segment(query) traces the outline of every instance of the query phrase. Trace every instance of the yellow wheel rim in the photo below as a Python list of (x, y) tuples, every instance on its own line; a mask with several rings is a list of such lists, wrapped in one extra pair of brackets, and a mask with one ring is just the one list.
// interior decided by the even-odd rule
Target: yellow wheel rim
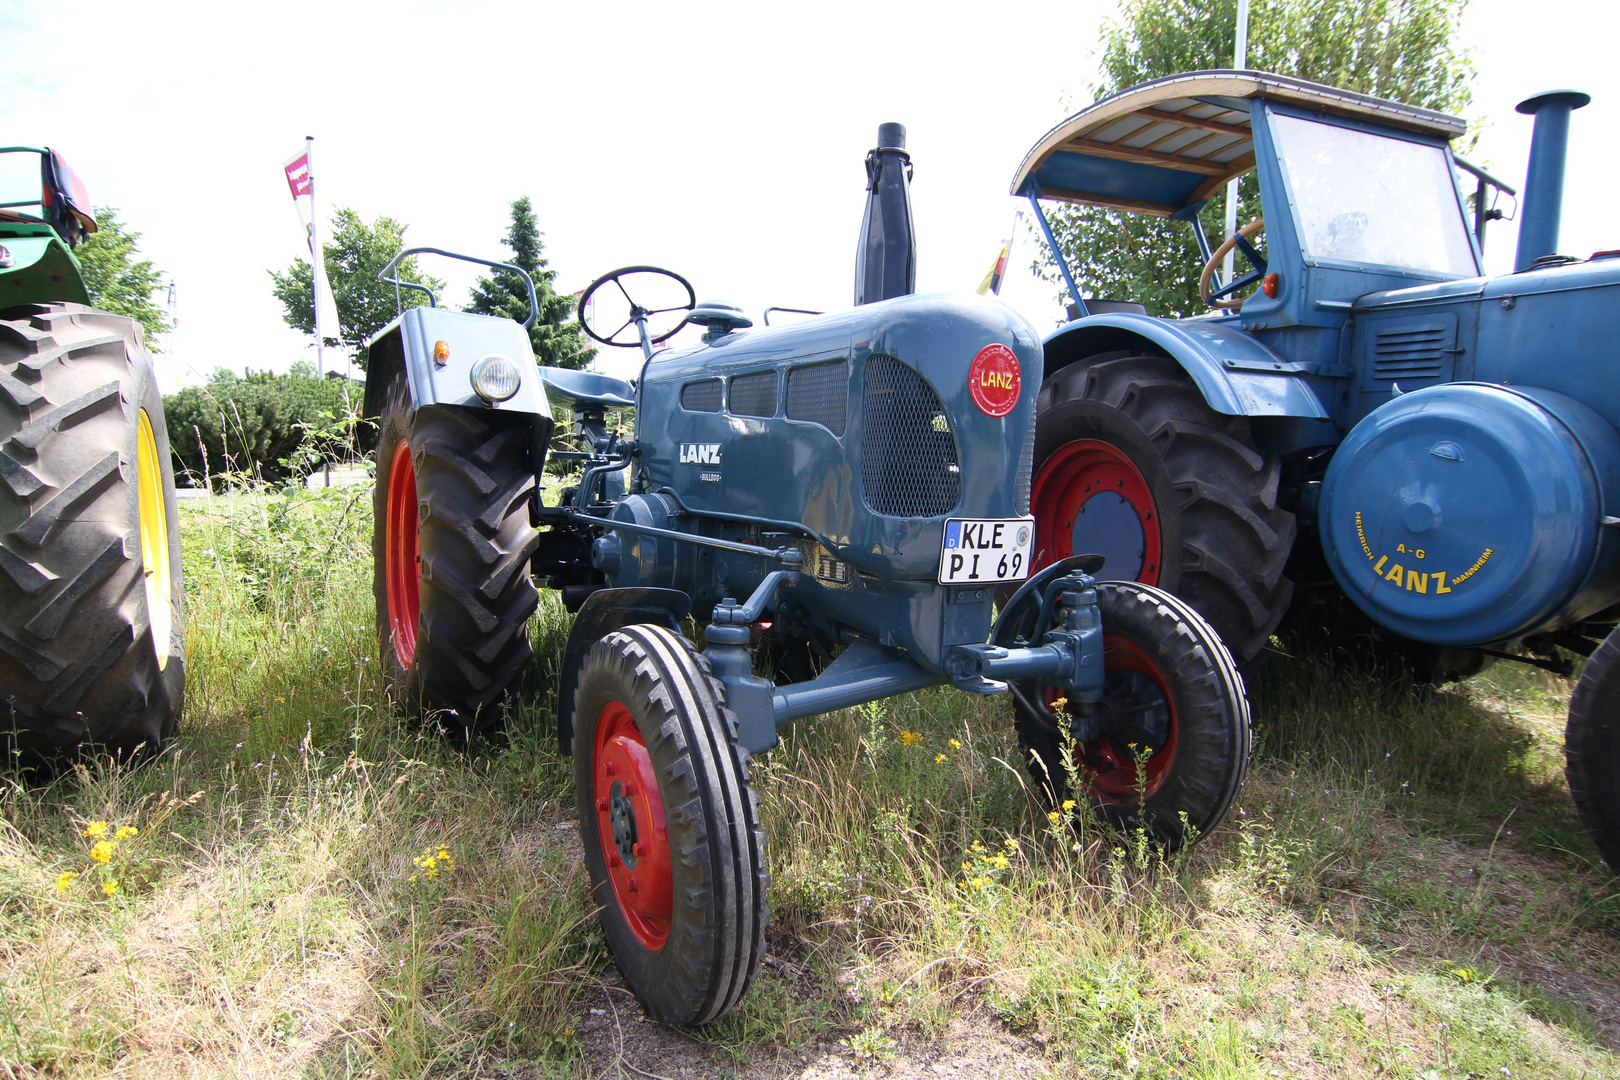
[(173, 625), (171, 568), (162, 470), (151, 423), (146, 410), (140, 409), (138, 416), (137, 449), (137, 481), (141, 547), (148, 616), (160, 671), (165, 668), (170, 652)]

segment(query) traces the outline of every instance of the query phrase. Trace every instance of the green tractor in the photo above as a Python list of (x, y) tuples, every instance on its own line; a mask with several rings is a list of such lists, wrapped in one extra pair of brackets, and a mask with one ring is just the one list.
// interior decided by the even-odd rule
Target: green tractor
[(24, 763), (47, 763), (85, 746), (125, 753), (156, 747), (173, 732), (183, 704), (184, 624), (179, 535), (171, 460), (159, 389), (139, 322), (92, 307), (74, 247), (97, 228), (83, 184), (56, 152), (38, 147), (0, 147), (0, 744)]

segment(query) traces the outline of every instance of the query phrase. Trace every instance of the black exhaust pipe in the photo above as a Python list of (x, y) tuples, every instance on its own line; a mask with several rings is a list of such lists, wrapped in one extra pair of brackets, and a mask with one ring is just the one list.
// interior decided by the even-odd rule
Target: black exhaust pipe
[(1555, 253), (1559, 241), (1570, 113), (1590, 103), (1590, 95), (1580, 91), (1560, 90), (1537, 95), (1517, 104), (1517, 112), (1535, 116), (1524, 196), (1524, 204), (1515, 259), (1515, 273), (1527, 269), (1540, 257)]
[(880, 124), (877, 147), (867, 154), (868, 194), (857, 253), (854, 303), (858, 306), (912, 293), (915, 289), (916, 267), (916, 243), (909, 190), (912, 168), (905, 146), (905, 127), (899, 123)]

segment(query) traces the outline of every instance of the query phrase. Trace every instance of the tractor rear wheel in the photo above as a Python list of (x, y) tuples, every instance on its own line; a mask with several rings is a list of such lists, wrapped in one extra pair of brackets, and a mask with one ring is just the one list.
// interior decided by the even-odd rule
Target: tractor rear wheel
[[(1125, 829), (1143, 828), (1161, 845), (1171, 850), (1207, 834), (1222, 820), (1242, 787), (1252, 747), (1249, 711), (1241, 676), (1213, 629), (1184, 601), (1164, 591), (1136, 583), (1100, 581), (1096, 588), (1104, 635), (1104, 698), (1096, 710), (1103, 734), (1079, 744), (1069, 740), (1064, 729), (1074, 708), (1061, 702), (1063, 690), (1034, 680), (1015, 683), (1015, 725), (1028, 767), (1039, 789), (1057, 806), (1074, 796), (1071, 777), (1084, 785), (1099, 814), (1111, 824)], [(1010, 628), (1030, 640), (1039, 640), (1031, 626)]]
[(0, 312), (0, 742), (32, 763), (47, 763), (67, 749), (85, 743), (124, 752), (157, 747), (174, 732), (182, 706), (185, 659), (180, 543), (171, 460), (160, 394), (138, 324), (127, 318), (75, 304), (32, 304)]
[(720, 1018), (737, 1003), (754, 978), (763, 947), (766, 907), (765, 833), (759, 823), (758, 798), (750, 785), (749, 754), (737, 743), (738, 720), (724, 705), (724, 688), (710, 673), (708, 663), (684, 638), (662, 627), (640, 623), (610, 633), (592, 645), (581, 666), (574, 715), (574, 770), (582, 846), (607, 941), (622, 975), (651, 1018), (661, 1023), (702, 1025)]
[(1216, 414), (1181, 367), (1170, 358), (1110, 353), (1065, 367), (1044, 382), (1039, 392), (1031, 503), (1036, 522), (1036, 569), (1074, 554), (1106, 554), (1103, 577), (1151, 584), (1184, 598), (1215, 628), (1240, 663), (1247, 663), (1263, 649), (1291, 600), (1294, 586), (1282, 573), (1295, 539), (1295, 516), (1276, 505), (1280, 462), (1254, 448), (1247, 418)]
[(495, 728), (518, 689), (531, 655), (526, 623), (539, 604), (528, 562), (539, 541), (528, 510), (535, 478), (529, 467), (530, 428), (522, 416), (445, 406), (414, 407), (407, 379), (401, 372), (388, 387), (381, 417), (374, 502), (374, 584), (381, 660), (396, 701), (451, 733), (469, 734)]
[(1588, 661), (1571, 697), (1566, 732), (1566, 777), (1579, 817), (1612, 872), (1620, 873), (1620, 629), (1610, 633)]

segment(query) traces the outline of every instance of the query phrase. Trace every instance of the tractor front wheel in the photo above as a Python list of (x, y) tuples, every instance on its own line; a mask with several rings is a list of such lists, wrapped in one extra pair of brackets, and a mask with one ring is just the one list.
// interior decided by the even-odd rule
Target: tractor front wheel
[(1255, 449), (1246, 418), (1216, 414), (1181, 367), (1170, 358), (1112, 353), (1070, 365), (1046, 380), (1039, 392), (1031, 510), (1037, 520), (1035, 567), (1040, 568), (1072, 555), (1105, 554), (1104, 577), (1158, 586), (1185, 599), (1215, 628), (1240, 663), (1248, 663), (1265, 646), (1292, 598), (1292, 583), (1281, 575), (1295, 538), (1295, 516), (1277, 507), (1278, 460)]
[(496, 727), (517, 690), (532, 654), (526, 624), (539, 603), (528, 565), (539, 538), (530, 518), (529, 497), (536, 481), (529, 467), (530, 429), (522, 416), (445, 406), (415, 407), (403, 372), (390, 384), (382, 411), (374, 508), (374, 585), (382, 666), (397, 700), (451, 732), (466, 734)]
[(1620, 629), (1610, 633), (1588, 661), (1570, 700), (1566, 734), (1566, 777), (1579, 817), (1612, 872), (1620, 873)]
[(1016, 731), (1036, 785), (1058, 806), (1071, 798), (1077, 781), (1106, 822), (1125, 829), (1145, 828), (1159, 844), (1171, 850), (1210, 832), (1224, 817), (1242, 786), (1252, 747), (1249, 712), (1242, 682), (1231, 657), (1211, 627), (1189, 605), (1167, 592), (1135, 583), (1103, 582), (1096, 587), (1104, 634), (1104, 697), (1093, 713), (1095, 737), (1075, 743), (1066, 729), (1077, 707), (1065, 701), (1062, 690), (1033, 680), (1015, 684)]
[(766, 919), (765, 835), (758, 818), (758, 798), (750, 786), (749, 755), (737, 742), (737, 722), (706, 662), (681, 636), (659, 626), (639, 624), (610, 633), (592, 645), (581, 666), (574, 715), (574, 770), (582, 847), (606, 939), (622, 975), (652, 1020), (673, 1024), (704, 1024), (723, 1017), (745, 993), (757, 970)]

